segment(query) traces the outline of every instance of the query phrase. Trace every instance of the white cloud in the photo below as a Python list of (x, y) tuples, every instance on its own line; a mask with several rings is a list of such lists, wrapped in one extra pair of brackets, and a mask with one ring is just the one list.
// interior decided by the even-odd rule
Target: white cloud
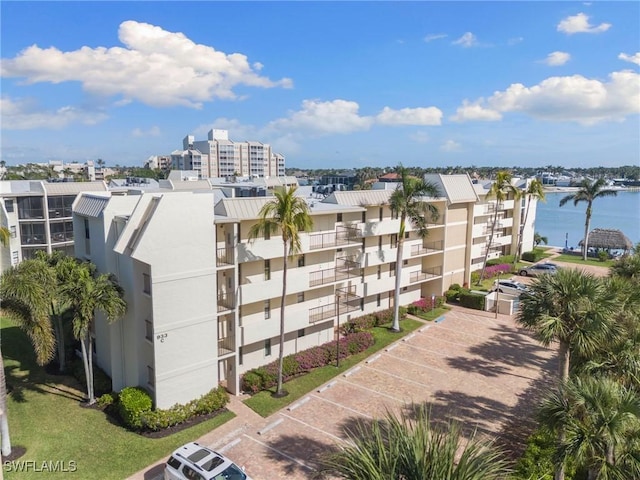
[(464, 34), (458, 39), (452, 42), (452, 44), (457, 45), (459, 45), (466, 48), (474, 46), (478, 44), (476, 36), (472, 33), (471, 32), (467, 32)]
[(7, 97), (0, 98), (0, 115), (2, 118), (2, 129), (9, 130), (48, 129), (59, 130), (70, 124), (77, 124), (94, 125), (108, 118), (106, 114), (99, 112), (94, 112), (86, 111), (69, 106), (65, 106), (53, 111), (40, 110), (34, 102), (26, 100), (19, 100), (15, 101)]
[(424, 37), (424, 41), (428, 43), (429, 42), (447, 37), (447, 34), (429, 34)]
[(618, 56), (619, 59), (636, 64), (636, 65), (640, 65), (640, 52), (636, 52), (635, 54), (631, 55), (626, 54), (621, 52)]
[(145, 131), (145, 130), (139, 128), (135, 128), (132, 132), (132, 136), (137, 137), (145, 137), (149, 136), (154, 137), (160, 136), (161, 132), (159, 127), (157, 126), (152, 126), (152, 127)]
[(520, 43), (525, 40), (524, 39), (523, 37), (514, 37), (516, 38), (512, 38), (508, 39), (507, 44), (510, 46), (512, 46)]
[(579, 13), (574, 16), (569, 16), (561, 21), (557, 26), (557, 31), (571, 35), (577, 33), (601, 33), (607, 31), (612, 25), (608, 23), (602, 23), (598, 26), (594, 26), (589, 23), (589, 16), (583, 13)]
[(157, 26), (133, 21), (124, 21), (119, 28), (119, 39), (125, 47), (98, 48), (83, 47), (76, 51), (63, 52), (54, 47), (43, 49), (35, 45), (27, 48), (12, 59), (2, 59), (0, 72), (3, 77), (25, 77), (26, 83), (79, 81), (86, 91), (96, 95), (111, 96), (119, 95), (124, 102), (135, 100), (153, 106), (160, 107), (180, 105), (198, 108), (205, 102), (215, 99), (237, 99), (233, 89), (240, 85), (265, 88), (293, 86), (289, 78), (273, 81), (256, 73), (262, 69), (260, 62), (250, 65), (246, 56), (238, 53), (226, 54), (206, 45), (197, 44), (181, 33), (168, 32)]
[(463, 100), (463, 105), (456, 110), (456, 115), (452, 116), (451, 120), (459, 122), (478, 120), (485, 121), (496, 121), (501, 120), (502, 116), (499, 112), (485, 107), (481, 105), (484, 101), (484, 99), (480, 99), (477, 101), (472, 103), (467, 100)]
[(569, 53), (559, 51), (555, 51), (547, 55), (547, 57), (544, 61), (547, 65), (552, 66), (559, 66), (563, 65), (569, 61), (571, 57)]
[(440, 150), (446, 152), (451, 152), (460, 151), (462, 146), (458, 143), (452, 140), (447, 140), (440, 146)]
[(348, 133), (356, 131), (368, 130), (374, 121), (372, 117), (360, 116), (358, 103), (351, 101), (338, 99), (332, 101), (304, 100), (301, 110), (290, 112), (288, 117), (275, 120), (269, 123), (269, 127), (281, 131), (293, 129), (318, 133)]
[(405, 108), (398, 110), (394, 110), (388, 107), (384, 107), (382, 111), (376, 117), (376, 122), (385, 125), (441, 125), (442, 111), (436, 107), (418, 108)]
[[(610, 73), (608, 82), (586, 78), (580, 75), (560, 77), (551, 77), (529, 88), (521, 84), (513, 84), (504, 91), (495, 93), (486, 100), (482, 98), (471, 104), (463, 103), (456, 116), (458, 120), (472, 119), (473, 110), (465, 107), (480, 107), (478, 111), (491, 110), (503, 114), (509, 112), (520, 112), (535, 118), (553, 121), (567, 121), (590, 125), (606, 121), (622, 121), (626, 116), (640, 113), (640, 75), (632, 71), (626, 70)], [(482, 118), (481, 114), (474, 119), (489, 120), (494, 118)]]

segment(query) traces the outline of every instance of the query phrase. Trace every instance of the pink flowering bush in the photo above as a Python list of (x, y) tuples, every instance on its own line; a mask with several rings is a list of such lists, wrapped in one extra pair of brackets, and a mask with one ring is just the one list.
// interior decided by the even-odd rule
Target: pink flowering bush
[(512, 269), (512, 265), (508, 264), (499, 264), (495, 265), (487, 266), (485, 270), (485, 278), (490, 279), (498, 276), (505, 273), (509, 273)]

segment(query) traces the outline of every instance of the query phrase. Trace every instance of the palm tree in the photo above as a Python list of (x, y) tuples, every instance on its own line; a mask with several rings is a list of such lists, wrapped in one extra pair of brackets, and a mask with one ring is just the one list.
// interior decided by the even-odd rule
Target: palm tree
[(640, 395), (632, 388), (628, 388), (607, 377), (576, 377), (562, 385), (544, 399), (539, 412), (540, 423), (551, 432), (565, 431), (565, 440), (557, 448), (556, 463), (561, 464), (569, 458), (587, 471), (589, 480), (622, 479), (640, 478), (640, 453), (633, 442), (640, 438)]
[(489, 241), (486, 247), (483, 263), (483, 267), (478, 282), (478, 286), (482, 282), (486, 268), (488, 256), (493, 242), (496, 226), (498, 221), (499, 205), (503, 202), (508, 199), (510, 195), (516, 200), (520, 197), (520, 192), (516, 187), (512, 185), (512, 177), (510, 173), (506, 171), (499, 171), (496, 175), (496, 179), (486, 196), (487, 199), (494, 198), (496, 199), (495, 208), (490, 231)]
[(580, 184), (579, 190), (562, 198), (559, 204), (560, 208), (570, 201), (576, 206), (581, 202), (587, 202), (585, 227), (583, 245), (583, 260), (587, 261), (588, 245), (588, 236), (592, 212), (592, 206), (595, 199), (608, 196), (617, 196), (617, 191), (604, 188), (607, 182), (601, 178), (593, 182), (585, 178)]
[(428, 409), (422, 405), (415, 413), (415, 419), (403, 414), (397, 416), (388, 412), (383, 419), (374, 420), (370, 426), (361, 424), (353, 431), (348, 433), (349, 443), (338, 452), (329, 456), (324, 462), (327, 473), (351, 480), (384, 480), (393, 479), (416, 480), (428, 479), (449, 480), (491, 480), (505, 478), (508, 470), (500, 452), (489, 443), (484, 443), (472, 436), (464, 440), (461, 428), (455, 423), (449, 422), (444, 426), (437, 426), (430, 421)]
[(525, 215), (522, 224), (519, 229), (518, 234), (518, 238), (516, 252), (514, 256), (514, 266), (522, 253), (521, 251), (523, 240), (523, 232), (528, 218), (530, 206), (533, 200), (540, 201), (545, 201), (545, 195), (542, 183), (538, 180), (534, 178), (529, 184), (527, 188), (524, 192), (526, 199)]
[(83, 263), (73, 270), (61, 290), (70, 306), (72, 316), (74, 337), (81, 342), (81, 347), (87, 386), (87, 404), (95, 403), (93, 383), (93, 369), (92, 340), (91, 331), (96, 311), (102, 311), (110, 323), (123, 316), (126, 310), (126, 303), (123, 297), (123, 291), (113, 276), (109, 274), (103, 274), (97, 275), (93, 264)]
[(278, 374), (276, 396), (284, 396), (288, 394), (282, 390), (282, 380), (285, 327), (285, 310), (287, 286), (287, 261), (301, 250), (300, 232), (312, 230), (313, 222), (310, 216), (310, 211), (304, 198), (296, 196), (297, 187), (293, 186), (289, 188), (279, 188), (274, 191), (274, 198), (263, 205), (259, 212), (259, 218), (257, 223), (251, 227), (248, 235), (250, 240), (254, 240), (260, 236), (271, 235), (279, 232), (282, 237), (284, 253), (283, 276), (283, 283), (280, 314), (280, 336)]
[(537, 232), (535, 232), (534, 237), (534, 247), (537, 247), (542, 243), (546, 245), (548, 244), (548, 237), (544, 236)]
[(407, 171), (401, 164), (398, 168), (400, 175), (400, 184), (392, 194), (389, 201), (392, 212), (399, 217), (400, 223), (397, 238), (397, 250), (395, 276), (394, 307), (394, 315), (391, 330), (395, 332), (400, 332), (399, 318), (400, 296), (401, 277), (403, 253), (402, 251), (405, 237), (405, 231), (407, 222), (416, 229), (419, 236), (424, 239), (428, 234), (427, 225), (429, 220), (437, 220), (439, 216), (438, 208), (426, 201), (425, 197), (438, 197), (441, 193), (436, 185), (414, 177), (409, 176)]
[[(519, 324), (532, 331), (543, 345), (548, 346), (552, 343), (558, 342), (559, 354), (558, 377), (563, 382), (569, 381), (570, 361), (572, 353), (584, 356), (592, 355), (600, 345), (614, 336), (616, 328), (611, 320), (618, 307), (615, 292), (608, 291), (600, 279), (577, 269), (561, 269), (554, 275), (544, 275), (535, 279), (529, 286), (530, 292), (520, 298), (520, 310), (516, 319)], [(558, 464), (554, 480), (564, 480), (564, 465)], [(565, 440), (563, 428), (558, 428), (558, 444), (563, 444)]]
[[(0, 448), (1, 446), (0, 456), (8, 457), (11, 453), (11, 444), (8, 424), (7, 403), (7, 396), (6, 381), (4, 369), (3, 358), (1, 350), (1, 342), (0, 345)], [(8, 246), (10, 239), (10, 232), (6, 227), (2, 226), (0, 229), (0, 243), (4, 246)], [(0, 165), (3, 169), (5, 164), (3, 160)]]

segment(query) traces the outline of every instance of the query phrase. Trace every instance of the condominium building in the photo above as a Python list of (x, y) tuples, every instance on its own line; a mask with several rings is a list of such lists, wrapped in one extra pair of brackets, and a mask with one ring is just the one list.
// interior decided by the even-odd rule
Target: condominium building
[(228, 130), (213, 129), (208, 132), (208, 140), (196, 141), (194, 136), (188, 135), (183, 140), (183, 149), (171, 152), (171, 161), (173, 169), (186, 170), (195, 170), (200, 178), (238, 176), (251, 176), (260, 177), (285, 176), (285, 158), (280, 154), (273, 152), (269, 144), (254, 141), (236, 142), (229, 140)]
[(74, 236), (71, 205), (80, 191), (107, 191), (105, 182), (54, 182), (21, 180), (17, 181), (0, 181), (0, 224), (10, 231), (9, 245), (0, 246), (0, 272), (26, 259), (31, 258), (36, 251), (44, 251), (48, 253), (55, 251), (61, 251), (69, 255), (74, 256)]
[[(74, 203), (74, 228), (85, 233), (75, 239), (75, 256), (93, 261), (101, 272), (114, 272), (126, 292), (128, 310), (124, 318), (110, 325), (98, 316), (95, 331), (97, 364), (112, 377), (114, 390), (138, 384), (150, 390), (159, 409), (189, 401), (221, 383), (232, 393), (238, 393), (243, 372), (277, 359), (284, 262), (288, 263), (284, 354), (289, 354), (332, 340), (339, 324), (361, 315), (393, 306), (399, 221), (388, 205), (393, 188), (365, 191), (337, 191), (320, 200), (307, 190), (298, 189), (307, 201), (313, 221), (312, 231), (301, 233), (301, 253), (293, 258), (283, 258), (283, 240), (276, 235), (251, 240), (248, 235), (268, 197), (227, 198), (212, 191), (130, 192), (82, 193)], [(410, 225), (407, 229), (403, 245), (400, 302), (403, 306), (423, 297), (442, 294), (450, 284), (469, 282), (475, 250), (478, 191), (467, 175), (437, 176), (429, 178), (440, 187), (440, 197), (425, 199), (439, 209), (439, 218), (428, 225), (429, 235), (422, 239)], [(515, 204), (510, 214), (519, 217), (520, 203)]]

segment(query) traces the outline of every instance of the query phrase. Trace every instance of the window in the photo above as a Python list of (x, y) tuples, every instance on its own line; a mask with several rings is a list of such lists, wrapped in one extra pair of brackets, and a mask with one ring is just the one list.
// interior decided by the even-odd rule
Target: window
[(264, 303), (264, 315), (265, 319), (270, 319), (270, 300), (265, 300)]
[(366, 221), (366, 211), (364, 211), (363, 210), (361, 219), (362, 223), (365, 223)]
[(266, 339), (264, 342), (264, 352), (265, 356), (270, 356), (271, 354), (271, 339)]
[(383, 241), (381, 236), (380, 235), (378, 242), (378, 249), (381, 250), (382, 250), (382, 241)]
[(240, 346), (238, 352), (238, 361), (239, 365), (243, 365), (243, 348), (244, 347)]
[(377, 279), (381, 279), (381, 269), (382, 271), (381, 265), (378, 265), (377, 270)]
[(398, 244), (398, 235), (396, 234), (391, 234), (390, 237), (390, 245), (392, 248), (396, 248)]
[(305, 255), (303, 254), (298, 257), (298, 267), (304, 267), (305, 265)]
[(148, 375), (147, 382), (148, 384), (153, 387), (155, 384), (155, 379), (154, 370), (151, 366), (147, 366), (147, 377)]
[(18, 205), (18, 215), (20, 219), (40, 219), (44, 218), (43, 209), (43, 197), (23, 197), (17, 199)]
[(270, 260), (265, 260), (264, 263), (264, 279), (266, 280), (270, 280), (271, 276)]
[(17, 251), (13, 251), (12, 254), (12, 265), (16, 265), (18, 263), (19, 259), (19, 252)]
[(11, 238), (16, 238), (17, 233), (16, 226), (14, 225), (12, 226), (10, 226), (10, 234)]
[(299, 292), (297, 295), (297, 302), (299, 303), (303, 303), (305, 301), (304, 292)]
[(360, 310), (363, 311), (364, 309), (365, 301), (364, 303), (364, 298), (361, 298), (360, 301)]
[(337, 216), (337, 222), (342, 222), (343, 220), (343, 218), (342, 213), (338, 213)]
[(399, 218), (398, 211), (397, 211), (393, 209), (391, 211), (391, 218), (394, 219), (394, 220)]
[(7, 212), (10, 213), (14, 211), (14, 204), (12, 199), (5, 199), (5, 207)]
[(267, 228), (264, 233), (264, 240), (270, 240), (271, 231)]
[(23, 245), (46, 244), (45, 231), (45, 223), (22, 223), (20, 226), (21, 238), (21, 242)]
[(90, 235), (89, 222), (87, 218), (85, 218), (84, 221), (85, 239), (90, 239)]
[(404, 237), (405, 239), (409, 239), (410, 235), (410, 232), (406, 231), (408, 232), (405, 232)]
[(403, 260), (403, 266), (409, 265), (408, 264), (408, 260)]
[(305, 329), (303, 328), (298, 330), (298, 338), (300, 338), (305, 336)]
[(379, 294), (377, 294), (376, 299), (376, 306), (379, 307), (381, 306), (381, 295)]
[(149, 274), (143, 273), (143, 292), (146, 294), (151, 294), (151, 282)]
[(182, 471), (184, 476), (189, 480), (204, 480), (204, 477), (187, 465), (184, 465)]
[(395, 276), (396, 264), (396, 262), (392, 262), (394, 263), (390, 263), (390, 267), (389, 272), (391, 277)]
[(379, 210), (379, 221), (382, 221), (383, 219), (383, 207), (380, 207)]
[(404, 286), (406, 287), (403, 287), (402, 292), (403, 290), (403, 292), (408, 290), (408, 287)]
[(150, 341), (154, 340), (153, 339), (153, 325), (151, 321), (147, 320), (145, 320), (145, 338)]

